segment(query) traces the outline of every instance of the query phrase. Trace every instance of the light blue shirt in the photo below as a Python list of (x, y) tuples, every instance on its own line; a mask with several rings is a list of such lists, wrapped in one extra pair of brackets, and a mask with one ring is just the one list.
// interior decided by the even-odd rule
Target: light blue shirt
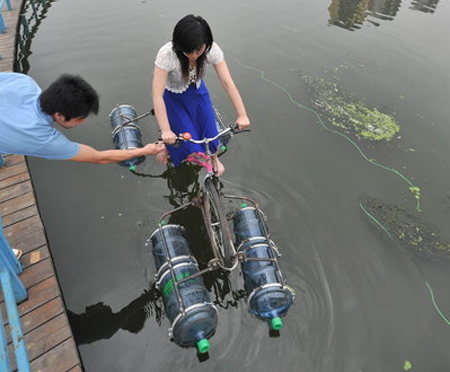
[(53, 119), (41, 110), (39, 99), (41, 90), (35, 81), (27, 75), (18, 73), (0, 73), (0, 153), (34, 156), (50, 159), (69, 159), (78, 154), (80, 145), (67, 139), (62, 133), (53, 127)]

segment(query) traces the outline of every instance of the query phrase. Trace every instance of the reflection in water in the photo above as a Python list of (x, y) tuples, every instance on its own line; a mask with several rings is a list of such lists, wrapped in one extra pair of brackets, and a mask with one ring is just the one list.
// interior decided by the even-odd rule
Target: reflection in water
[(383, 20), (387, 20), (392, 21), (397, 14), (401, 6), (401, 0), (371, 0), (369, 7), (369, 14), (374, 17)]
[[(160, 327), (165, 314), (162, 296), (153, 283), (148, 289), (144, 290), (142, 294), (116, 313), (113, 312), (110, 306), (101, 302), (93, 305), (87, 306), (84, 313), (78, 314), (68, 310), (69, 320), (77, 345), (93, 343), (98, 340), (110, 338), (120, 329), (135, 333), (141, 331), (147, 319), (153, 317)], [(184, 227), (193, 254), (199, 264), (200, 269), (205, 268), (209, 260), (213, 258), (212, 253), (203, 223), (202, 214), (200, 208), (193, 206), (182, 209), (169, 217), (169, 223), (178, 224)], [(142, 174), (134, 172), (137, 176), (167, 179), (170, 194), (166, 197), (171, 205), (175, 208), (188, 202), (197, 195), (199, 188), (199, 171), (200, 167), (184, 164), (176, 168), (169, 168), (161, 175)], [(207, 289), (212, 295), (214, 305), (225, 309), (238, 307), (240, 300), (246, 297), (245, 291), (241, 289), (233, 289), (233, 284), (228, 274), (220, 270), (216, 270), (203, 275), (203, 280)]]
[(332, 0), (332, 2), (328, 9), (330, 14), (329, 24), (335, 25), (346, 29), (353, 30), (360, 29), (362, 24), (366, 17), (366, 12), (369, 4), (369, 0)]
[(427, 13), (433, 13), (436, 9), (439, 2), (439, 0), (413, 0), (409, 9), (421, 11)]
[[(212, 249), (209, 242), (204, 224), (202, 213), (200, 208), (196, 206), (188, 206), (171, 215), (168, 222), (171, 224), (178, 224), (185, 228), (187, 238), (189, 242), (191, 250), (198, 263), (201, 270), (205, 268), (208, 262), (213, 258)], [(166, 175), (167, 182), (170, 193), (166, 197), (171, 205), (175, 208), (188, 203), (197, 196), (200, 188), (200, 183), (199, 179), (201, 166), (184, 163), (176, 168), (168, 168)], [(213, 292), (214, 304), (223, 308), (237, 307), (239, 300), (246, 296), (244, 289), (238, 290), (233, 290), (229, 275), (219, 270), (214, 270), (203, 275), (204, 284), (208, 290)]]
[(84, 313), (80, 314), (76, 314), (69, 310), (67, 311), (69, 320), (77, 345), (86, 344), (94, 342), (101, 339), (109, 339), (120, 329), (126, 330), (133, 333), (137, 333), (142, 329), (147, 318), (153, 317), (160, 326), (163, 313), (163, 305), (161, 296), (159, 292), (153, 284), (150, 288), (144, 291), (141, 295), (119, 311), (114, 313), (109, 305), (106, 305), (102, 302), (87, 307)]
[[(102, 339), (109, 339), (120, 329), (128, 331), (136, 334), (142, 330), (147, 319), (154, 318), (159, 326), (163, 325), (162, 320), (165, 316), (164, 306), (161, 295), (153, 283), (150, 288), (145, 290), (139, 297), (135, 299), (119, 311), (114, 313), (110, 306), (101, 302), (86, 307), (85, 312), (80, 314), (67, 310), (69, 322), (77, 345), (89, 344)], [(209, 291), (213, 293), (213, 304), (225, 309), (232, 307), (237, 308), (240, 300), (245, 297), (245, 292), (243, 289), (236, 291), (232, 290), (231, 283), (227, 274), (219, 271), (216, 271), (203, 276), (205, 285)]]
[(46, 15), (54, 0), (40, 0), (39, 2), (31, 0), (25, 0), (22, 4), (22, 8), (19, 16), (18, 25), (16, 36), (17, 44), (14, 65), (14, 71), (21, 72), (26, 74), (30, 67), (28, 60), (28, 58), (31, 54), (31, 43), (37, 31), (42, 20), (45, 19)]
[[(328, 8), (330, 17), (329, 24), (344, 28), (350, 30), (355, 30), (360, 29), (365, 21), (377, 26), (381, 24), (374, 19), (386, 21), (392, 21), (399, 12), (401, 5), (401, 0), (333, 0)], [(410, 9), (417, 10), (428, 13), (433, 13), (437, 6), (439, 0), (413, 0)]]

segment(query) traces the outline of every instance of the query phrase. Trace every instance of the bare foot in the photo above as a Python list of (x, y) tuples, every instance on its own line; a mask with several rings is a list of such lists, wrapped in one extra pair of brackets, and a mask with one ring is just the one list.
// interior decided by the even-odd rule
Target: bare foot
[(217, 156), (212, 156), (213, 165), (215, 174), (218, 176), (220, 176), (224, 173), (225, 169), (224, 165), (222, 164)]
[(167, 149), (164, 150), (158, 153), (156, 157), (157, 157), (158, 162), (160, 162), (162, 164), (167, 164), (169, 153)]

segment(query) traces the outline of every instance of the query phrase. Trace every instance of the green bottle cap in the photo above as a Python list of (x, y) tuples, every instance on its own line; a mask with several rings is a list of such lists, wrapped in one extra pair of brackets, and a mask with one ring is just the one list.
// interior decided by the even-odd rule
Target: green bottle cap
[(276, 318), (271, 319), (271, 321), (270, 321), (272, 329), (277, 331), (282, 329), (283, 327), (283, 322), (281, 318), (280, 317), (276, 317)]
[(248, 205), (246, 203), (242, 203), (240, 206), (240, 208), (246, 208)]
[(223, 145), (221, 147), (221, 151), (226, 151), (227, 150), (227, 146)]
[(197, 342), (197, 348), (200, 354), (203, 354), (209, 351), (210, 347), (209, 341), (206, 339), (201, 339), (201, 340)]
[(130, 166), (129, 167), (130, 172), (131, 171), (135, 171), (136, 170), (136, 166), (132, 165)]

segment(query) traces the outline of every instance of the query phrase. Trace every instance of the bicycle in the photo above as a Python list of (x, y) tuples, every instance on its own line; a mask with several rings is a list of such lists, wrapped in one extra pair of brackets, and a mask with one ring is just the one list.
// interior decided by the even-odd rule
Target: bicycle
[[(162, 291), (167, 315), (172, 324), (169, 330), (169, 337), (182, 346), (197, 346), (199, 352), (203, 353), (209, 350), (208, 339), (214, 334), (217, 323), (218, 311), (212, 302), (200, 276), (214, 270), (227, 275), (241, 263), (244, 285), (244, 289), (249, 311), (261, 319), (267, 321), (271, 330), (278, 331), (284, 326), (281, 317), (286, 314), (294, 299), (294, 291), (287, 286), (278, 261), (280, 253), (269, 235), (264, 222), (265, 217), (255, 201), (247, 197), (228, 195), (223, 192), (219, 176), (215, 175), (210, 143), (225, 136), (240, 133), (234, 126), (228, 126), (212, 138), (194, 139), (189, 132), (178, 135), (178, 141), (188, 141), (205, 145), (205, 153), (195, 153), (190, 155), (187, 160), (203, 167), (206, 171), (197, 193), (190, 201), (164, 214), (160, 219), (158, 227), (148, 240), (152, 243), (157, 273), (155, 277), (157, 287)], [(190, 206), (200, 206), (213, 256), (207, 263), (205, 268), (201, 270), (191, 251), (182, 226), (175, 224), (167, 224), (166, 217)], [(238, 208), (227, 213), (224, 203), (225, 200), (241, 202)], [(233, 230), (229, 227), (232, 221)]]
[[(155, 285), (161, 292), (167, 317), (170, 321), (169, 338), (182, 346), (197, 346), (199, 353), (205, 353), (209, 348), (208, 339), (214, 334), (217, 323), (218, 311), (212, 301), (201, 276), (215, 270), (227, 280), (230, 273), (240, 264), (244, 281), (244, 290), (233, 296), (235, 300), (246, 297), (249, 311), (259, 318), (268, 322), (271, 330), (279, 331), (283, 325), (281, 318), (286, 314), (294, 299), (294, 291), (287, 286), (278, 261), (280, 254), (269, 234), (265, 224), (266, 219), (256, 202), (247, 197), (224, 194), (220, 178), (214, 171), (213, 156), (210, 146), (216, 140), (226, 144), (231, 137), (248, 130), (240, 131), (234, 126), (225, 127), (219, 113), (215, 110), (218, 134), (211, 138), (194, 139), (190, 133), (178, 134), (177, 142), (191, 142), (204, 145), (204, 152), (197, 152), (188, 156), (187, 167), (191, 163), (199, 165), (204, 169), (201, 182), (196, 176), (195, 189), (180, 203), (175, 203), (175, 208), (163, 214), (160, 219), (157, 228), (149, 237), (146, 244), (151, 244), (157, 272), (155, 276)], [(211, 250), (201, 267), (189, 246), (184, 224), (169, 223), (169, 216), (189, 207), (197, 207), (201, 209), (204, 225)], [(137, 114), (132, 111), (131, 120), (123, 115), (111, 115), (112, 127), (121, 127), (112, 133), (117, 146), (127, 148), (135, 137), (140, 141), (140, 134), (129, 123), (136, 121)], [(135, 174), (140, 175), (132, 164), (128, 169)], [(233, 202), (238, 204), (235, 208), (230, 206)], [(168, 171), (175, 169), (169, 166)]]
[(191, 142), (205, 145), (205, 154), (193, 154), (188, 157), (186, 161), (202, 166), (206, 171), (196, 197), (191, 201), (165, 213), (160, 219), (159, 228), (162, 228), (166, 217), (180, 210), (192, 205), (201, 207), (206, 230), (211, 247), (213, 251), (214, 258), (208, 262), (206, 269), (199, 274), (219, 268), (228, 271), (232, 271), (238, 265), (237, 253), (233, 241), (233, 237), (223, 202), (224, 198), (242, 199), (250, 202), (255, 205), (257, 204), (248, 198), (226, 195), (223, 194), (220, 187), (220, 178), (215, 174), (210, 143), (227, 136), (232, 136), (239, 133), (247, 132), (248, 130), (239, 131), (236, 126), (232, 125), (222, 130), (215, 136), (210, 138), (194, 139), (190, 133), (187, 132), (177, 135), (177, 141), (182, 142)]

